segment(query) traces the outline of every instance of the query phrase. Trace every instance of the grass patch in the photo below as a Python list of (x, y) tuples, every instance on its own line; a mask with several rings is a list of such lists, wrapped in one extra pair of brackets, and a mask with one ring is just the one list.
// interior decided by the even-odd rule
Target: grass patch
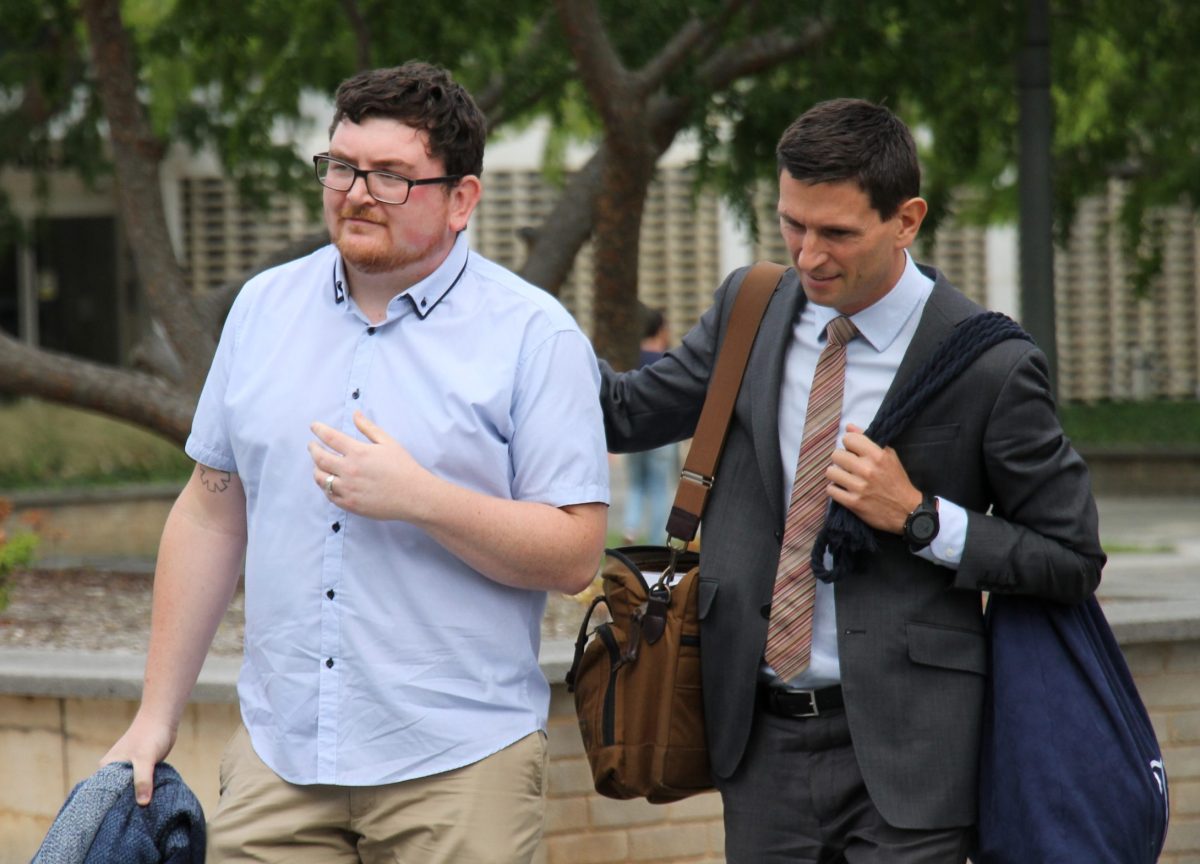
[(194, 464), (177, 445), (143, 429), (90, 412), (28, 399), (0, 403), (0, 488), (9, 490), (149, 482), (185, 482)]
[(1168, 544), (1159, 544), (1149, 545), (1125, 543), (1106, 543), (1102, 541), (1102, 547), (1107, 554), (1167, 554), (1175, 552), (1175, 546)]
[(1189, 447), (1200, 448), (1200, 401), (1146, 401), (1142, 402), (1103, 402), (1091, 404), (1070, 404), (1059, 407), (1061, 420), (1072, 443), (1080, 447)]

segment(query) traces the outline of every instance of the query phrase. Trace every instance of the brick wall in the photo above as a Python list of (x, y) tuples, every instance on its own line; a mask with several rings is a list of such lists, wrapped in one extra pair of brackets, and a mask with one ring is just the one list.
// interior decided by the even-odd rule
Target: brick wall
[(1169, 782), (1171, 817), (1166, 846), (1159, 862), (1175, 864), (1200, 864), (1200, 639), (1168, 643), (1148, 643), (1122, 646), (1140, 692), (1152, 719), (1164, 758)]
[[(712, 864), (723, 861), (720, 799), (714, 793), (667, 805), (651, 805), (638, 801), (613, 801), (593, 794), (570, 699), (561, 685), (553, 689), (549, 738), (551, 756), (544, 840), (536, 864), (619, 864), (655, 862), (678, 864)], [(132, 719), (136, 704), (126, 700), (0, 695), (0, 864), (29, 861), (73, 784), (94, 771), (96, 762)], [(1161, 741), (1171, 784), (1172, 820), (1162, 864), (1200, 864), (1200, 639), (1123, 646)], [(171, 759), (211, 814), (217, 799), (217, 763), (222, 746), (237, 724), (237, 708), (228, 702), (198, 702), (189, 706)]]

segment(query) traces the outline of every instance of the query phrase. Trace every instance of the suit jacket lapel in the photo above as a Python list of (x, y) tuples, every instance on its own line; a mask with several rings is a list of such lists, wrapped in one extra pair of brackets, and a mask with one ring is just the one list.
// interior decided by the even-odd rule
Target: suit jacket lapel
[(934, 288), (926, 304), (916, 331), (881, 405), (880, 412), (888, 405), (893, 397), (917, 371), (959, 324), (979, 309), (955, 290), (940, 272), (933, 271), (928, 274), (935, 278)]
[(803, 307), (804, 296), (794, 269), (784, 276), (767, 309), (747, 368), (746, 379), (750, 401), (752, 438), (762, 480), (767, 496), (779, 522), (785, 517), (782, 490), (782, 470), (779, 436), (779, 415), (780, 391), (787, 348), (791, 341), (793, 324)]

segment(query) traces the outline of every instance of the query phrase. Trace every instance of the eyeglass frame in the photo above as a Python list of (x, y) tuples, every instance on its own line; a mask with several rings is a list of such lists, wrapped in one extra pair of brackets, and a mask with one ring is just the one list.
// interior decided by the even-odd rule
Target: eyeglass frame
[[(352, 190), (355, 182), (362, 177), (366, 192), (380, 204), (399, 206), (406, 204), (414, 186), (458, 183), (465, 175), (460, 174), (418, 179), (412, 179), (396, 172), (379, 169), (362, 169), (351, 163), (333, 156), (327, 152), (314, 155), (312, 159), (316, 178), (323, 187), (334, 191), (347, 193)], [(370, 176), (381, 174), (403, 181), (407, 184), (407, 191), (402, 201), (391, 201), (381, 198), (372, 191), (370, 185)], [(321, 178), (320, 169), (322, 161), (326, 163), (336, 163), (349, 169), (354, 173), (351, 182), (344, 190), (331, 186)]]

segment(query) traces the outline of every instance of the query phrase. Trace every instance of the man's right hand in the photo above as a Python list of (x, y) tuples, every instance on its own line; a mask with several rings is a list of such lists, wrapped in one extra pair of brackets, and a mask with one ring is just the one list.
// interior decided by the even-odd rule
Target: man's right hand
[(132, 764), (136, 802), (142, 806), (149, 805), (152, 796), (155, 766), (167, 756), (175, 742), (176, 730), (168, 725), (144, 718), (139, 713), (127, 731), (100, 760), (100, 766), (116, 762), (128, 762)]
[(154, 767), (167, 756), (175, 742), (178, 726), (222, 616), (236, 589), (246, 546), (246, 514), (244, 490), (237, 474), (198, 464), (167, 518), (158, 552), (153, 589), (153, 606), (141, 705), (129, 728), (100, 761), (101, 765), (122, 761), (132, 764), (136, 802), (142, 806), (151, 802)]

